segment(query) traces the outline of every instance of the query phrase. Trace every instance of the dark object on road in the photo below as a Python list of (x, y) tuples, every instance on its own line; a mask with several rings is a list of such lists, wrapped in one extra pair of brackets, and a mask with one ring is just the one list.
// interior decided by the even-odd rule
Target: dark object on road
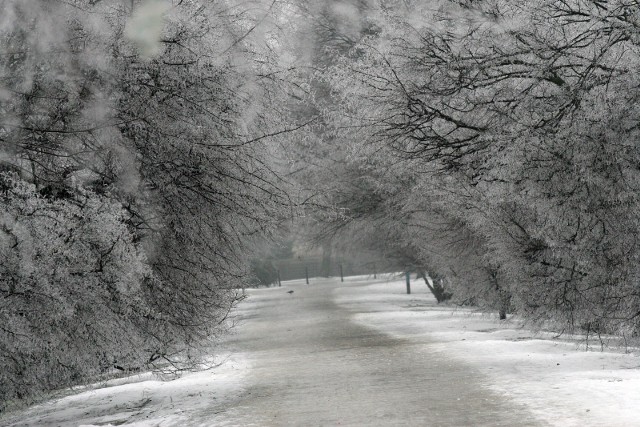
[(289, 290), (289, 291), (286, 292), (290, 294), (294, 293), (294, 291), (293, 290)]

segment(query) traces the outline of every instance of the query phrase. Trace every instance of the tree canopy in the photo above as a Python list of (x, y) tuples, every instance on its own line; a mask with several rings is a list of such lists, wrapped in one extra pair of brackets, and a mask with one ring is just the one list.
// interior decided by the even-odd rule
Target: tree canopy
[[(633, 2), (540, 1), (518, 4), (502, 1), (458, 2), (379, 2), (371, 7), (369, 18), (376, 31), (364, 38), (323, 75), (339, 108), (326, 112), (342, 144), (351, 146), (350, 169), (403, 169), (402, 177), (387, 174), (373, 188), (375, 204), (365, 208), (366, 218), (356, 214), (333, 224), (342, 228), (370, 223), (373, 236), (378, 230), (376, 215), (412, 233), (416, 246), (401, 242), (451, 281), (458, 299), (516, 312), (537, 320), (555, 320), (568, 328), (576, 327), (635, 335), (638, 316), (637, 265), (637, 132), (634, 116), (637, 94), (634, 70), (638, 61), (636, 6)], [(339, 194), (333, 200), (357, 199), (372, 193), (351, 186), (352, 197)]]
[[(116, 369), (195, 367), (226, 327), (225, 320), (248, 282), (252, 252), (269, 253), (263, 242), (286, 229), (301, 229), (328, 253), (339, 247), (370, 251), (422, 276), (439, 301), (472, 304), (558, 328), (637, 338), (640, 325), (640, 223), (638, 126), (640, 39), (638, 4), (629, 0), (538, 0), (519, 3), (503, 0), (335, 0), (319, 3), (300, 0), (203, 1), (191, 0), (0, 0), (0, 347), (0, 401), (31, 397), (39, 392), (73, 384)], [(273, 280), (269, 266), (253, 259), (253, 264)]]
[(288, 133), (294, 125), (269, 104), (284, 104), (290, 90), (275, 76), (283, 72), (273, 46), (279, 28), (264, 18), (274, 14), (277, 4), (182, 1), (73, 1), (0, 2), (0, 145), (2, 214), (0, 218), (0, 295), (0, 362), (2, 366), (0, 400), (4, 401), (71, 384), (113, 369), (139, 369), (146, 366), (184, 368), (200, 363), (198, 357), (226, 327), (225, 320), (246, 281), (246, 260), (255, 234), (267, 235), (290, 211), (286, 181), (280, 177), (274, 153), (275, 136)]

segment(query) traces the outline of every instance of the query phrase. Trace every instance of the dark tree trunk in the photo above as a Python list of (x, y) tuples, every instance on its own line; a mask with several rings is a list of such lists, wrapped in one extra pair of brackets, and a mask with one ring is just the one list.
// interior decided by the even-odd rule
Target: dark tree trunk
[(330, 277), (332, 274), (332, 249), (329, 243), (324, 243), (322, 247), (322, 254), (321, 271), (320, 273), (322, 277)]
[(507, 316), (508, 309), (510, 304), (510, 296), (508, 292), (500, 286), (498, 278), (498, 274), (497, 270), (491, 269), (489, 273), (490, 277), (494, 284), (497, 293), (498, 302), (499, 306), (498, 308), (499, 320), (506, 320)]
[(426, 272), (423, 270), (419, 269), (417, 278), (422, 278), (429, 289), (436, 299), (438, 304), (451, 299), (453, 293), (446, 291), (444, 284), (444, 279), (436, 277), (432, 278), (433, 282), (433, 286), (429, 283)]

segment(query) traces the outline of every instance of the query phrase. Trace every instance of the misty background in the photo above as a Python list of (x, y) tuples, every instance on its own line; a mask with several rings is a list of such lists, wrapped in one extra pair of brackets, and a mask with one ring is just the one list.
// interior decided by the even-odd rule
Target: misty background
[(517, 4), (504, 0), (353, 0), (316, 2), (301, 0), (202, 1), (190, 0), (0, 0), (0, 365), (0, 402), (31, 401), (46, 391), (146, 368), (175, 373), (201, 366), (229, 326), (229, 311), (242, 300), (245, 286), (271, 286), (282, 280), (306, 277), (408, 271), (421, 279), (440, 303), (478, 306), (503, 317), (515, 312), (534, 325), (595, 335), (612, 334), (636, 344), (640, 328), (640, 225), (638, 123), (640, 16), (634, 1), (538, 0)]

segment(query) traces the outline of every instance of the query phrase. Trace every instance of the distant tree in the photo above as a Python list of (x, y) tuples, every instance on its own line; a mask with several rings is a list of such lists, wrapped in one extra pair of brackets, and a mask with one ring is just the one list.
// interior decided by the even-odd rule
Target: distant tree
[[(251, 284), (258, 286), (270, 286), (278, 283), (279, 272), (276, 263), (280, 260), (289, 259), (293, 258), (293, 241), (288, 238), (289, 234), (286, 228), (279, 229), (280, 237), (275, 237), (267, 241), (263, 241), (258, 244), (256, 244), (257, 248), (253, 253), (250, 263), (252, 280)], [(282, 235), (287, 236), (283, 238)]]

